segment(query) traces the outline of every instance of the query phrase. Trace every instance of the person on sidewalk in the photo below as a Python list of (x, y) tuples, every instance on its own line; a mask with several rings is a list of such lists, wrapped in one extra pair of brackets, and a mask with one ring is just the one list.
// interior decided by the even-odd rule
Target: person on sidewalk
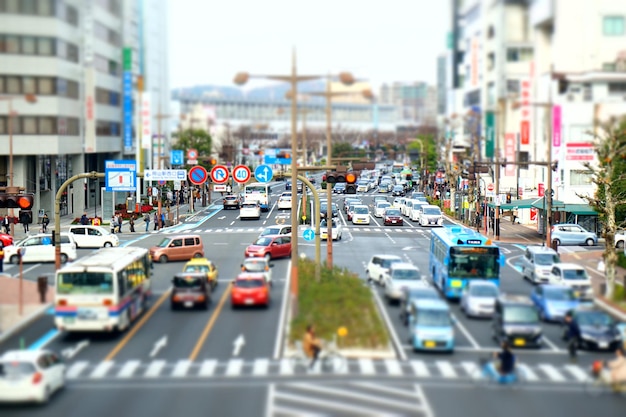
[(134, 233), (135, 231), (134, 225), (135, 223), (135, 216), (134, 214), (130, 217), (129, 222), (130, 232)]
[(119, 229), (119, 233), (122, 233), (123, 219), (123, 218), (121, 214), (122, 213), (118, 213), (117, 220), (118, 227)]
[(2, 221), (2, 225), (4, 229), (4, 233), (7, 234), (11, 233), (10, 232), (10, 223), (9, 216), (7, 215), (5, 215)]
[(155, 211), (153, 219), (154, 225), (154, 231), (157, 231), (158, 229), (159, 223), (159, 219), (157, 211), (156, 213)]
[(117, 222), (117, 217), (114, 215), (113, 215), (110, 222), (111, 233), (114, 234), (115, 234), (118, 227)]
[(49, 224), (50, 221), (48, 217), (47, 213), (45, 213), (42, 219), (42, 232), (45, 233), (47, 232), (47, 228)]
[(24, 233), (28, 233), (29, 231), (29, 225), (32, 219), (27, 211), (24, 211), (20, 213), (20, 223), (22, 223), (24, 229)]
[(149, 229), (150, 217), (149, 213), (145, 213), (143, 219), (145, 223), (145, 232), (148, 232)]
[(514, 224), (518, 223), (518, 210), (516, 209), (515, 208), (512, 212), (512, 223)]

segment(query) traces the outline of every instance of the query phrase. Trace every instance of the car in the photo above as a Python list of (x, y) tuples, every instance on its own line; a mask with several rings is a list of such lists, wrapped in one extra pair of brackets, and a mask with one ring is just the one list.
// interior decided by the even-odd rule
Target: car
[(521, 261), (520, 267), (521, 267), (522, 278), (530, 280), (533, 284), (544, 283), (549, 283), (551, 270), (554, 264), (560, 263), (560, 258), (558, 253), (551, 248), (544, 246), (527, 246)]
[(616, 233), (614, 237), (615, 244), (615, 248), (624, 250), (625, 248), (626, 237), (626, 233), (622, 231)]
[(209, 306), (212, 290), (214, 286), (207, 278), (207, 274), (203, 272), (184, 272), (175, 274), (172, 280), (172, 288), (170, 294), (170, 306), (172, 310), (176, 310), (181, 307), (188, 308), (192, 308), (199, 307), (206, 310)]
[(206, 258), (193, 258), (186, 263), (183, 268), (183, 272), (186, 273), (197, 272), (205, 274), (207, 280), (210, 284), (211, 290), (215, 289), (218, 284), (218, 278), (219, 272), (217, 266), (211, 261)]
[(363, 203), (360, 198), (351, 197), (347, 197), (344, 199), (343, 206), (343, 211), (346, 212), (350, 204), (350, 203), (363, 204)]
[[(55, 247), (52, 243), (52, 234), (39, 233), (34, 235), (27, 236), (12, 245), (4, 247), (4, 260), (14, 264), (19, 264), (20, 260), (19, 251), (24, 250), (23, 254), (21, 258), (23, 263), (40, 262), (55, 262), (56, 256), (55, 251)], [(77, 259), (76, 244), (73, 235), (69, 233), (62, 232), (60, 235), (60, 245), (61, 251), (60, 260), (62, 264)]]
[(374, 211), (374, 215), (375, 217), (382, 218), (385, 210), (391, 207), (391, 203), (385, 200), (386, 201), (380, 201), (376, 202), (375, 208)]
[(302, 193), (303, 191), (303, 183), (300, 181), (298, 181), (296, 187), (296, 192), (298, 193)]
[(375, 196), (374, 199), (374, 204), (378, 203), (379, 201), (388, 202), (388, 201), (387, 197), (383, 196)]
[(0, 242), (2, 245), (4, 247), (12, 245), (14, 243), (14, 239), (12, 235), (4, 233), (0, 233)]
[(273, 285), (272, 280), (272, 272), (271, 268), (274, 266), (265, 258), (245, 258), (241, 265), (241, 272), (262, 273), (271, 287)]
[(382, 284), (384, 288), (384, 295), (389, 304), (398, 304), (402, 298), (404, 289), (422, 286), (423, 282), (421, 273), (418, 267), (408, 262), (400, 262), (391, 264), (388, 270), (383, 273), (383, 280)]
[(454, 321), (451, 315), (449, 306), (444, 300), (424, 299), (418, 299), (411, 302), (409, 309), (408, 325), (409, 329), (409, 339), (414, 351), (430, 350), (433, 351), (447, 351), (451, 353), (454, 351)]
[(496, 300), (499, 295), (499, 290), (497, 285), (492, 282), (483, 280), (469, 280), (462, 293), (460, 301), (460, 307), (467, 317), (492, 317), (494, 312)]
[(283, 224), (279, 225), (277, 224), (275, 225), (269, 226), (264, 229), (260, 234), (259, 237), (270, 235), (290, 235), (291, 233), (291, 225)]
[(558, 245), (579, 245), (596, 246), (598, 242), (597, 234), (588, 231), (578, 224), (558, 224), (551, 227), (551, 239)]
[(332, 192), (336, 194), (345, 194), (346, 190), (346, 185), (348, 185), (344, 182), (340, 182), (342, 183), (335, 183), (333, 187)]
[(115, 247), (119, 246), (119, 239), (117, 235), (112, 233), (101, 226), (83, 225), (73, 225), (69, 227), (68, 233), (72, 234), (77, 248), (90, 248), (111, 247)]
[(269, 285), (263, 273), (255, 273), (245, 272), (240, 274), (232, 281), (231, 294), (231, 307), (234, 309), (241, 306), (256, 306), (261, 305), (269, 309), (271, 302)]
[(378, 191), (381, 193), (389, 193), (391, 192), (393, 188), (393, 184), (392, 183), (388, 181), (383, 181), (385, 182), (381, 182), (378, 187)]
[[(327, 203), (322, 204), (321, 202), (320, 207), (320, 218), (326, 218), (327, 212), (328, 211), (327, 207)], [(335, 218), (339, 216), (339, 211), (338, 207), (336, 203), (331, 203), (331, 207), (332, 217)]]
[(401, 197), (397, 197), (393, 199), (392, 203), (392, 207), (400, 209), (401, 207), (401, 202), (402, 198)]
[(370, 182), (361, 180), (357, 182), (357, 186), (356, 191), (359, 192), (365, 193), (369, 191), (369, 183)]
[(268, 235), (257, 238), (251, 245), (245, 248), (244, 255), (246, 257), (264, 257), (269, 261), (276, 258), (287, 257), (291, 256), (291, 235)]
[(0, 358), (0, 402), (17, 403), (30, 402), (47, 403), (53, 394), (65, 387), (65, 378), (66, 366), (58, 355), (50, 350), (42, 349), (22, 349), (18, 350), (7, 350)]
[(359, 224), (370, 225), (370, 214), (369, 209), (367, 205), (361, 205), (355, 205), (352, 212), (351, 220), (354, 225)]
[(408, 198), (404, 198), (404, 200), (402, 203), (401, 210), (402, 214), (406, 217), (409, 217), (410, 212), (412, 208), (413, 202), (412, 200)]
[(415, 191), (411, 193), (411, 199), (416, 199), (420, 197), (424, 197), (425, 199), (425, 194), (422, 192)]
[(531, 293), (531, 299), (535, 305), (539, 313), (540, 318), (544, 321), (551, 321), (562, 322), (569, 311), (574, 309), (579, 306), (580, 300), (575, 296), (573, 291), (570, 287), (561, 285), (546, 284), (535, 287)]
[(434, 205), (426, 205), (421, 208), (420, 219), (420, 226), (443, 226), (443, 215), (440, 208)]
[(543, 336), (541, 324), (538, 312), (530, 298), (526, 296), (512, 295), (501, 295), (496, 301), (492, 324), (492, 335), (498, 344), (507, 341), (512, 348), (534, 347), (538, 348), (542, 346), (543, 342)]
[(403, 226), (403, 219), (400, 212), (400, 209), (396, 208), (386, 208), (383, 214), (383, 221), (385, 226), (390, 225)]
[[(604, 350), (613, 351), (622, 346), (623, 338), (615, 320), (608, 314), (601, 310), (586, 306), (581, 306), (570, 312), (574, 325), (578, 328), (580, 335), (576, 341), (577, 346), (582, 349), (591, 350)], [(568, 342), (568, 327), (565, 325), (562, 332), (562, 339)]]
[(408, 318), (410, 311), (410, 306), (413, 300), (424, 299), (441, 299), (439, 293), (436, 289), (426, 282), (422, 281), (421, 283), (415, 285), (410, 288), (403, 288), (402, 295), (400, 301), (400, 307), (399, 318), (406, 327), (408, 324)]
[(259, 202), (255, 201), (246, 201), (241, 204), (239, 217), (241, 220), (246, 219), (254, 219), (259, 220), (261, 217), (261, 208)]
[(224, 210), (229, 209), (239, 209), (242, 201), (240, 196), (239, 196), (235, 194), (228, 194), (223, 197), (223, 208)]
[(189, 260), (193, 258), (204, 258), (204, 250), (203, 241), (200, 235), (191, 235), (177, 235), (164, 237), (159, 244), (150, 248), (150, 258), (155, 262), (165, 263), (169, 261), (174, 261)]
[(392, 264), (399, 262), (403, 262), (403, 260), (400, 256), (394, 255), (381, 254), (377, 254), (372, 256), (366, 268), (366, 272), (367, 280), (371, 282), (375, 281), (377, 284), (382, 285), (383, 281), (384, 274), (388, 271)]
[(281, 193), (280, 197), (292, 197), (292, 192), (290, 191), (285, 191)]
[(553, 265), (550, 273), (549, 282), (555, 284), (566, 285), (572, 288), (576, 297), (586, 300), (593, 300), (593, 290), (590, 277), (583, 266), (573, 263), (559, 263)]
[(405, 190), (403, 186), (401, 185), (394, 185), (392, 191), (391, 190), (392, 196), (404, 196), (405, 194)]
[(419, 222), (422, 214), (422, 208), (428, 204), (418, 201), (414, 200), (411, 207), (409, 215), (409, 219), (414, 222)]
[(292, 207), (292, 198), (290, 195), (289, 197), (285, 196), (281, 196), (278, 200), (277, 205), (277, 209), (280, 210), (290, 210)]
[[(332, 240), (341, 240), (343, 231), (342, 223), (335, 219), (332, 219), (331, 228)], [(320, 239), (327, 240), (328, 234), (327, 219), (320, 220)]]

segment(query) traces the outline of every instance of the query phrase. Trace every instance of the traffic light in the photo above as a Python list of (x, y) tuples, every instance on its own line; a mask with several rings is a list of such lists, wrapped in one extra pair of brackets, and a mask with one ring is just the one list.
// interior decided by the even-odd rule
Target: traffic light
[(18, 208), (22, 210), (29, 210), (33, 207), (34, 201), (34, 194), (0, 194), (0, 208)]
[(339, 172), (334, 171), (330, 172), (327, 172), (326, 177), (326, 182), (331, 184), (340, 183), (346, 182), (346, 174), (342, 172)]
[(506, 204), (510, 204), (512, 199), (512, 197), (511, 193), (507, 193), (506, 196)]
[(357, 192), (357, 185), (355, 184), (357, 179), (357, 175), (356, 174), (352, 172), (348, 172), (345, 176), (346, 184), (347, 182), (346, 189), (346, 194), (356, 194)]

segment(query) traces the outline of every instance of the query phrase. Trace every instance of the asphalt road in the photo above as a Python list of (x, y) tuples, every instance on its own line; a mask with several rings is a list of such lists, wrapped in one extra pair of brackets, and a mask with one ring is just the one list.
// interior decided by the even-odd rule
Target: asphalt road
[[(171, 276), (182, 269), (183, 262), (155, 264), (153, 283), (154, 296), (146, 313), (126, 332), (120, 335), (85, 334), (69, 335), (54, 332), (51, 315), (46, 315), (0, 346), (0, 351), (37, 344), (65, 354), (68, 370), (68, 386), (45, 407), (0, 407), (1, 415), (91, 416), (128, 415), (297, 415), (305, 412), (336, 415), (397, 415), (442, 416), (463, 415), (474, 416), (566, 413), (570, 416), (584, 416), (600, 412), (605, 416), (615, 415), (621, 401), (612, 397), (593, 401), (581, 394), (585, 368), (595, 358), (609, 358), (605, 353), (582, 353), (579, 364), (569, 364), (558, 324), (543, 324), (543, 330), (548, 342), (542, 349), (518, 351), (519, 360), (526, 365), (534, 379), (514, 390), (508, 387), (477, 388), (469, 379), (471, 365), (497, 348), (491, 337), (490, 320), (466, 319), (454, 302), (450, 306), (457, 319), (455, 354), (415, 354), (406, 342), (408, 331), (398, 318), (398, 307), (385, 303), (380, 288), (372, 288), (382, 307), (399, 359), (386, 361), (351, 360), (342, 375), (307, 375), (293, 371), (278, 355), (281, 341), (278, 337), (288, 281), (289, 259), (273, 260), (272, 306), (268, 309), (232, 310), (229, 301), (229, 284), (239, 271), (245, 246), (251, 243), (264, 227), (283, 221), (289, 223), (289, 212), (279, 212), (274, 208), (257, 221), (239, 221), (237, 211), (223, 211), (215, 205), (199, 213), (182, 227), (125, 238), (123, 243), (147, 248), (159, 242), (164, 233), (191, 232), (201, 234), (206, 256), (216, 262), (219, 270), (219, 284), (208, 311), (170, 311), (168, 296)], [(375, 217), (369, 227), (347, 224), (342, 211), (339, 218), (345, 227), (342, 240), (333, 244), (334, 263), (357, 272), (364, 278), (365, 267), (373, 253), (399, 254), (427, 272), (430, 231), (405, 220), (404, 226), (384, 227)], [(508, 263), (502, 272), (501, 288), (506, 293), (529, 294), (531, 285), (521, 279), (515, 264), (524, 247), (502, 244)], [(32, 276), (54, 272), (53, 265), (31, 265)], [(314, 258), (314, 244), (300, 239), (300, 252)], [(285, 185), (279, 183), (274, 187), (275, 201)], [(244, 338), (245, 344), (236, 350), (234, 341)], [(373, 204), (373, 194), (362, 198), (368, 204)], [(334, 196), (340, 206), (344, 196)], [(89, 254), (89, 250), (80, 250), (80, 257)]]

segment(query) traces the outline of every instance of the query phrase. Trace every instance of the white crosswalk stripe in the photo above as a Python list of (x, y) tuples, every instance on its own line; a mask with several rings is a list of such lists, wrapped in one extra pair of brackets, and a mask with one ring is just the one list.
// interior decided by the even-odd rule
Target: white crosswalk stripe
[[(68, 380), (141, 379), (221, 378), (272, 377), (300, 377), (308, 375), (305, 369), (295, 368), (289, 359), (274, 360), (267, 358), (248, 360), (234, 358), (229, 360), (206, 359), (198, 362), (183, 360), (172, 362), (161, 360), (142, 362), (138, 360), (130, 360), (118, 363), (111, 361), (92, 363), (85, 361), (79, 361), (69, 364), (66, 374)], [(334, 373), (338, 375), (360, 375), (366, 377), (406, 378), (456, 380), (470, 380), (475, 374), (478, 364), (470, 361), (457, 362), (449, 360), (430, 361), (415, 359), (404, 361), (393, 359), (380, 360), (363, 358), (347, 360), (346, 365)], [(519, 367), (528, 382), (543, 383), (583, 383), (588, 379), (587, 370), (576, 364), (554, 365), (545, 363), (530, 365), (520, 362)]]

